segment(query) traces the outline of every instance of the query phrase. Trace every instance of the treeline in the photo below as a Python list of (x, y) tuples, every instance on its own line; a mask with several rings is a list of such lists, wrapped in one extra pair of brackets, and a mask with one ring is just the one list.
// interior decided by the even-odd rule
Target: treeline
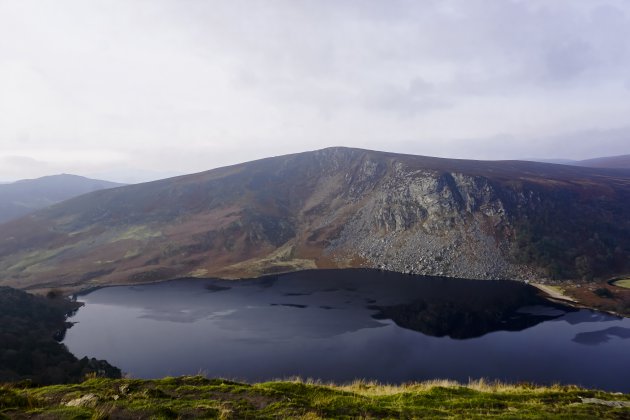
[(7, 287), (0, 287), (0, 382), (30, 381), (37, 385), (79, 382), (89, 375), (117, 378), (121, 376), (120, 370), (103, 361), (85, 358), (79, 360), (60, 342), (69, 326), (66, 320), (67, 315), (77, 310), (80, 305), (54, 293), (46, 297), (32, 295), (22, 291)]

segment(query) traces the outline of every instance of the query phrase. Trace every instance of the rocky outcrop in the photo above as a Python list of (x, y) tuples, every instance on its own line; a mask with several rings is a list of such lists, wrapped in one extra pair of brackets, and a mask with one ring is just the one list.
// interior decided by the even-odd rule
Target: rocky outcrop
[(407, 273), (483, 279), (498, 278), (529, 279), (544, 274), (526, 264), (516, 264), (510, 261), (510, 242), (501, 232), (511, 224), (504, 204), (494, 186), (485, 178), (456, 173), (422, 170), (410, 170), (402, 164), (396, 164), (379, 186), (366, 195), (360, 209), (352, 217), (331, 246), (329, 250), (346, 250), (358, 253), (370, 266)]

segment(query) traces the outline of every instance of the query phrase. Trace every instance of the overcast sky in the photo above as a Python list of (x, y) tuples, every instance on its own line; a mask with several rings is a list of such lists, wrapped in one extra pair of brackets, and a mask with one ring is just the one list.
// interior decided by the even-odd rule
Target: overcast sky
[(583, 158), (630, 153), (630, 1), (624, 0), (460, 0), (259, 0), (46, 1), (0, 0), (0, 182), (64, 172), (130, 182), (199, 171), (252, 159), (338, 145), (436, 156), (482, 159), (529, 158)]

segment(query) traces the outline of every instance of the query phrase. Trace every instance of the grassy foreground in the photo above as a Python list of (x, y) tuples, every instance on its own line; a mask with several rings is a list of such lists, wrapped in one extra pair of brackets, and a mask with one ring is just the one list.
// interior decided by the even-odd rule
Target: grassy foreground
[(446, 381), (437, 381), (396, 386), (359, 382), (344, 386), (328, 385), (298, 381), (248, 384), (196, 376), (147, 380), (121, 379), (91, 379), (79, 384), (26, 388), (10, 385), (0, 386), (0, 418), (91, 419), (122, 418), (199, 418), (240, 419), (267, 418), (271, 419), (292, 418), (310, 419), (331, 418), (501, 418), (512, 419), (545, 418), (579, 419), (606, 418), (617, 419), (630, 418), (630, 394), (614, 394), (568, 386), (537, 387), (529, 385), (508, 385), (479, 381), (464, 385)]

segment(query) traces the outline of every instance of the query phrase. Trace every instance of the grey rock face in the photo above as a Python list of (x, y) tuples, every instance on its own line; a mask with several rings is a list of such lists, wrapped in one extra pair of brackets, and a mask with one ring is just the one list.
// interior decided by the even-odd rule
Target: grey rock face
[[(329, 247), (329, 251), (355, 250), (372, 267), (408, 273), (484, 279), (539, 279), (543, 274), (534, 268), (510, 262), (508, 256), (510, 242), (495, 235), (501, 228), (511, 226), (506, 206), (493, 186), (486, 178), (456, 173), (425, 170), (411, 171), (398, 162), (393, 169), (370, 193), (365, 195), (357, 212), (348, 222), (339, 236)], [(532, 199), (521, 197), (524, 205)]]

